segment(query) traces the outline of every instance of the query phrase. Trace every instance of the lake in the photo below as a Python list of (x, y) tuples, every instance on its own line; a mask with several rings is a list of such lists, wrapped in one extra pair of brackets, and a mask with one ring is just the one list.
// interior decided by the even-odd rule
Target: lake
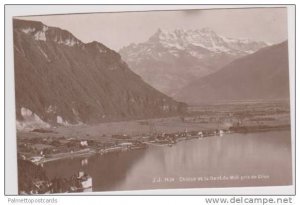
[(81, 170), (89, 174), (93, 180), (93, 191), (110, 191), (144, 189), (181, 188), (222, 187), (258, 186), (291, 185), (292, 181), (291, 136), (290, 131), (273, 131), (268, 132), (241, 134), (236, 133), (232, 134), (227, 134), (222, 137), (210, 137), (202, 139), (196, 139), (180, 142), (171, 147), (167, 146), (149, 146), (149, 148), (144, 150), (138, 150), (102, 155), (97, 155), (87, 158), (82, 158), (66, 159), (49, 162), (44, 165), (47, 174), (50, 179), (56, 177), (69, 177), (73, 174)]

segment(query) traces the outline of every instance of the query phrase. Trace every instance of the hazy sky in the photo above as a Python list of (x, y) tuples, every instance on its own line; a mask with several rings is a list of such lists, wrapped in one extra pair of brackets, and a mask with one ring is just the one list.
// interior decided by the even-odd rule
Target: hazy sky
[(145, 41), (159, 28), (166, 30), (173, 30), (177, 28), (190, 29), (196, 29), (205, 27), (209, 27), (219, 34), (228, 37), (249, 38), (255, 40), (261, 40), (273, 43), (278, 43), (287, 39), (287, 10), (284, 8), (250, 8), (246, 9), (225, 9), (203, 10), (161, 11), (137, 12), (111, 13), (78, 14), (72, 15), (35, 16), (33, 17), (22, 17), (22, 19), (38, 20), (49, 26), (53, 26), (68, 30), (72, 33), (79, 39), (84, 42), (98, 41), (113, 49), (118, 50), (122, 47), (134, 42), (137, 43)]

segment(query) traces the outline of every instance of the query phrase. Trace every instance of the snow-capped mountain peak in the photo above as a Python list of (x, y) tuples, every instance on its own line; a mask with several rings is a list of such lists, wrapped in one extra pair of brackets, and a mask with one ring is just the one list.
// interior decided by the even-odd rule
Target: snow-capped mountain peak
[(217, 34), (211, 28), (205, 27), (204, 28), (195, 30), (176, 29), (172, 31), (167, 31), (160, 29), (157, 30), (154, 35), (149, 38), (149, 43), (159, 43), (166, 48), (171, 48), (173, 47), (182, 50), (186, 49), (190, 47), (200, 47), (206, 49), (211, 52), (216, 52), (220, 53), (225, 52), (234, 55), (239, 55), (242, 53), (247, 54), (252, 53), (263, 47), (269, 45), (264, 42), (259, 42), (248, 39), (235, 39), (222, 36)]
[(198, 29), (183, 29), (179, 28), (171, 31), (159, 29), (145, 42), (137, 44), (133, 43), (123, 48), (119, 51), (123, 59), (130, 67), (134, 71), (144, 79), (148, 83), (166, 94), (171, 95), (181, 87), (187, 84), (196, 77), (198, 78), (215, 72), (223, 66), (240, 57), (253, 53), (269, 44), (268, 43), (255, 41), (248, 39), (236, 39), (222, 36), (218, 34), (210, 28), (205, 27)]
[(20, 30), (22, 32), (33, 37), (35, 41), (51, 41), (60, 44), (72, 47), (76, 45), (81, 46), (84, 44), (69, 32), (68, 31), (53, 27), (49, 27), (40, 22), (34, 21), (27, 21), (24, 23), (26, 21), (19, 20), (14, 20), (15, 28)]

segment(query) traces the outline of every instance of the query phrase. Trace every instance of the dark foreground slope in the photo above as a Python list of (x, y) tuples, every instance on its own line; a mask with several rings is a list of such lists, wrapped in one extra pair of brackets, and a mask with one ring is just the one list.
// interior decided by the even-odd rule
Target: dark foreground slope
[(236, 60), (224, 67), (219, 71), (215, 73), (199, 79), (195, 81), (178, 92), (175, 98), (182, 101), (192, 103), (214, 102), (240, 100), (262, 100), (285, 99), (289, 99), (289, 75), (288, 52), (288, 43), (286, 40), (285, 42), (264, 48), (254, 53)]
[(137, 75), (130, 70), (127, 65), (121, 58), (119, 54), (98, 42), (84, 44), (69, 32), (58, 28), (50, 27), (44, 25), (40, 22), (19, 20), (14, 20), (14, 52), (15, 74), (16, 106), (17, 121), (32, 120), (41, 120), (50, 124), (54, 123), (90, 123), (102, 121), (116, 120), (132, 118), (164, 116), (180, 112), (184, 105), (173, 100), (167, 96), (159, 92), (147, 84)]

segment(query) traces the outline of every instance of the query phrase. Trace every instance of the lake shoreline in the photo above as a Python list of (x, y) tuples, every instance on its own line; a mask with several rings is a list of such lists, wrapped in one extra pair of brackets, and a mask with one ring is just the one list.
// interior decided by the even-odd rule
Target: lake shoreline
[[(144, 144), (154, 146), (161, 146), (159, 147), (168, 146), (176, 146), (177, 143), (194, 139), (201, 139), (209, 137), (222, 137), (227, 135), (228, 134), (240, 133), (244, 134), (253, 133), (260, 133), (264, 132), (281, 131), (290, 130), (290, 125), (281, 125), (283, 126), (269, 127), (260, 127), (262, 128), (256, 127), (243, 127), (232, 129), (227, 130), (224, 134), (221, 134), (221, 135), (217, 133), (213, 134), (209, 134), (205, 136), (192, 136), (179, 140), (174, 143), (169, 143), (169, 141), (163, 142), (147, 141), (143, 142)], [(101, 149), (98, 149), (88, 148), (84, 150), (78, 150), (80, 151), (70, 153), (68, 152), (64, 153), (60, 153), (55, 156), (49, 157), (34, 163), (38, 165), (54, 161), (71, 158), (90, 157), (97, 154), (102, 156), (103, 155), (115, 152), (124, 152), (133, 151), (129, 149), (123, 150), (118, 150), (105, 153), (101, 152)]]
[[(47, 176), (51, 179), (59, 177), (67, 178), (73, 174), (73, 172), (83, 171), (89, 174), (93, 179), (93, 191), (97, 191), (164, 188), (201, 187), (214, 187), (248, 186), (255, 185), (259, 186), (278, 185), (289, 183), (291, 179), (291, 162), (290, 147), (291, 141), (289, 137), (291, 132), (287, 130), (275, 131), (268, 132), (244, 133), (234, 133), (226, 134), (222, 137), (215, 136), (199, 139), (193, 139), (182, 141), (171, 147), (165, 146), (165, 147), (149, 145), (149, 149), (133, 152), (113, 153), (101, 156), (99, 155), (83, 158), (65, 159), (44, 164)], [(176, 179), (193, 177), (202, 178), (198, 182), (174, 180), (176, 181), (164, 180), (172, 178)], [(226, 177), (229, 180), (210, 180), (210, 177), (216, 177), (218, 176)], [(254, 177), (257, 176), (267, 176), (267, 178), (259, 178), (246, 180), (245, 177)], [(274, 169), (275, 165), (279, 169)]]

